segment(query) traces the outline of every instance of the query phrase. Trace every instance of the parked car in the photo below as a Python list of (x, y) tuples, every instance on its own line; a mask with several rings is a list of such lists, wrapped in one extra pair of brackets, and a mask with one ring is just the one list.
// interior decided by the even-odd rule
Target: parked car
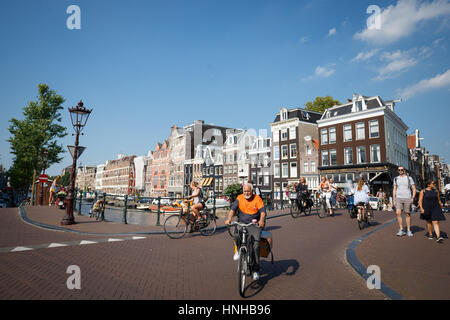
[(0, 198), (0, 208), (6, 208), (7, 206), (7, 202), (2, 198)]
[[(216, 208), (226, 208), (224, 209), (230, 208), (230, 201), (229, 201), (225, 199), (219, 199), (221, 198), (217, 199), (216, 200), (216, 205), (215, 203)], [(214, 205), (214, 199), (208, 199), (206, 202), (206, 206), (208, 209), (212, 209)]]
[[(165, 206), (172, 205), (173, 201), (169, 199), (163, 198), (161, 198), (161, 206)], [(156, 197), (154, 200), (153, 198), (152, 204), (157, 205), (158, 205), (158, 200)]]

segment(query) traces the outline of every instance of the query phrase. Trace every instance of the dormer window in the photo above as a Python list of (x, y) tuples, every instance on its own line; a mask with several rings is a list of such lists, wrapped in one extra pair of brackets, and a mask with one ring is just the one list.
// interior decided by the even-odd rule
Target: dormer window
[(363, 106), (362, 105), (362, 101), (356, 101), (355, 106), (355, 111), (357, 112), (362, 111)]
[(281, 109), (281, 120), (283, 121), (288, 119), (288, 114), (287, 109)]

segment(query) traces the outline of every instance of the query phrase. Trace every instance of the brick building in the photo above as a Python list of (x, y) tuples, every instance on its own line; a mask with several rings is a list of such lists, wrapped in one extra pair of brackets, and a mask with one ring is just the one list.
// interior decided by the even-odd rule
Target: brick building
[(135, 195), (135, 172), (134, 161), (135, 155), (127, 156), (120, 154), (117, 160), (108, 160), (105, 165), (103, 172), (102, 185), (102, 191), (109, 194), (120, 195)]

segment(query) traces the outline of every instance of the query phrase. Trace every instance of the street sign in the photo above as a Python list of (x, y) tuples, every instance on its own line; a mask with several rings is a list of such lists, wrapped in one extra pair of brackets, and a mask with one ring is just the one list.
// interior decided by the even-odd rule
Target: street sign
[[(77, 160), (83, 152), (86, 148), (87, 147), (79, 146), (78, 145), (77, 152)], [(67, 146), (72, 157), (73, 158), (74, 156), (75, 146), (68, 146), (70, 145)]]
[(39, 182), (44, 183), (46, 183), (48, 180), (48, 176), (45, 174), (40, 174), (38, 178)]

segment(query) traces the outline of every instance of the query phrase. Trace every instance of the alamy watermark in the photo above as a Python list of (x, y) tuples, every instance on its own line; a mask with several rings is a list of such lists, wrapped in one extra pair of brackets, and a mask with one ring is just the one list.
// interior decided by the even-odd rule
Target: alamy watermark
[(80, 30), (81, 28), (81, 10), (79, 6), (75, 5), (69, 5), (71, 6), (67, 7), (66, 13), (71, 15), (67, 18), (66, 23), (66, 25), (69, 30), (75, 30), (73, 29)]
[(68, 278), (66, 282), (67, 288), (70, 290), (81, 290), (81, 270), (79, 266), (75, 265), (70, 265), (69, 267), (68, 265), (66, 272), (68, 274), (72, 274)]
[(372, 14), (367, 20), (367, 29), (372, 30), (380, 30), (381, 28), (381, 10), (379, 6), (375, 5), (371, 5), (367, 8), (366, 13), (368, 14)]
[(366, 282), (368, 290), (379, 289), (381, 289), (381, 271), (379, 266), (375, 265), (370, 265), (367, 269), (367, 274), (370, 274)]

